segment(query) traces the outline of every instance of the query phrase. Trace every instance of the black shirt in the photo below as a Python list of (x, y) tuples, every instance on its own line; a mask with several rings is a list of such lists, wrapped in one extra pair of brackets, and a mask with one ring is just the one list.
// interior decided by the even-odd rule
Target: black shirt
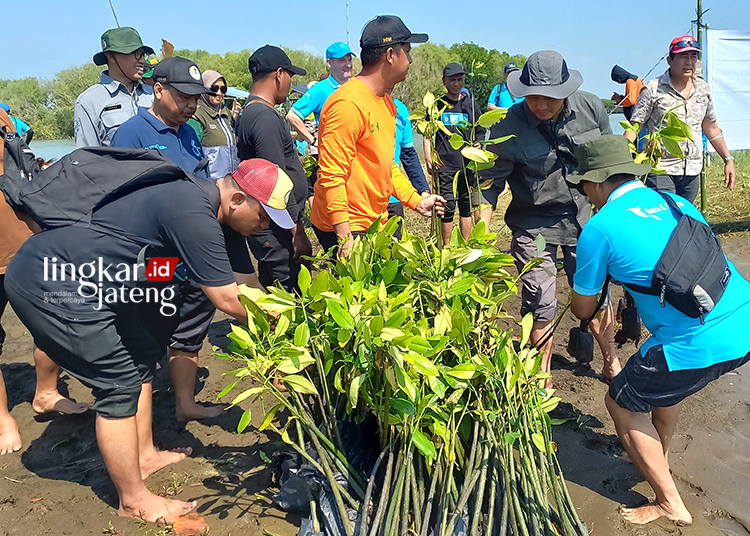
[[(228, 257), (223, 233), (217, 218), (218, 188), (210, 183), (198, 184), (188, 180), (179, 180), (142, 188), (110, 202), (93, 213), (92, 223), (106, 230), (84, 227), (70, 226), (49, 230), (33, 236), (24, 243), (9, 266), (6, 275), (18, 290), (39, 307), (70, 319), (101, 318), (139, 306), (131, 298), (133, 289), (140, 288), (146, 293), (150, 287), (164, 288), (178, 283), (174, 279), (164, 283), (138, 282), (134, 272), (139, 253), (144, 246), (149, 246), (149, 256), (176, 257), (184, 264), (187, 276), (196, 283), (207, 286), (224, 286), (234, 282), (233, 270)], [(100, 297), (114, 294), (119, 297), (109, 303)], [(82, 279), (86, 281), (83, 289), (84, 297), (80, 292)], [(76, 276), (71, 280), (72, 270)]]
[(293, 194), (296, 206), (290, 202), (287, 208), (292, 218), (296, 222), (300, 220), (303, 215), (308, 193), (307, 179), (288, 125), (282, 116), (259, 97), (251, 95), (237, 120), (236, 135), (239, 160), (246, 160), (252, 158), (263, 158), (277, 165), (287, 173), (294, 185)]
[[(460, 134), (466, 142), (470, 142), (472, 126), (481, 114), (481, 109), (475, 100), (466, 96), (455, 102), (446, 95), (437, 100), (438, 109), (447, 106), (441, 115), (441, 120), (450, 132)], [(452, 148), (449, 142), (450, 137), (440, 130), (436, 134), (435, 146), (437, 152), (443, 164), (442, 170), (454, 172), (462, 168), (462, 157), (459, 151)], [(485, 129), (479, 126), (474, 126), (474, 141), (484, 140)]]

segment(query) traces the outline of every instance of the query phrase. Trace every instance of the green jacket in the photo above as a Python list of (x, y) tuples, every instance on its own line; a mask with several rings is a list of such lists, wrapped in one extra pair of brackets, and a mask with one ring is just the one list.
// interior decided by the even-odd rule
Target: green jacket
[(239, 163), (237, 154), (236, 139), (231, 127), (231, 112), (224, 106), (217, 112), (202, 102), (199, 102), (196, 112), (188, 122), (196, 131), (203, 147), (204, 154), (209, 160), (209, 173), (211, 177), (216, 178), (222, 177), (236, 170)]

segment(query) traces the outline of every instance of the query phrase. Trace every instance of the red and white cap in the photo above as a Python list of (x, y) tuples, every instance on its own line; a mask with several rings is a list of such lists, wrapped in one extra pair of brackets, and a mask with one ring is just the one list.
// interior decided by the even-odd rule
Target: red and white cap
[(241, 162), (236, 170), (232, 175), (242, 190), (259, 202), (273, 221), (280, 227), (286, 229), (292, 229), (295, 224), (286, 208), (293, 186), (292, 180), (284, 171), (274, 164), (264, 159), (252, 158)]
[(692, 50), (701, 51), (699, 42), (691, 35), (685, 35), (674, 38), (671, 42), (669, 49), (669, 54), (676, 54)]

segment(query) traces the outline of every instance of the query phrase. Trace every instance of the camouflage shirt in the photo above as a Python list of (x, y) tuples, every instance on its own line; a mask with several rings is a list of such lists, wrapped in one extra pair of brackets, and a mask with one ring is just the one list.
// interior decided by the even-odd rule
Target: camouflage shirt
[(644, 86), (633, 109), (631, 122), (636, 122), (644, 128), (646, 133), (653, 133), (661, 127), (660, 123), (666, 112), (675, 107), (674, 113), (691, 127), (695, 138), (679, 143), (685, 155), (685, 161), (669, 153), (662, 147), (664, 154), (660, 167), (672, 175), (698, 175), (702, 168), (702, 124), (703, 120), (717, 121), (710, 87), (703, 79), (694, 78), (693, 87), (687, 99), (672, 85), (668, 69), (662, 76), (651, 80)]

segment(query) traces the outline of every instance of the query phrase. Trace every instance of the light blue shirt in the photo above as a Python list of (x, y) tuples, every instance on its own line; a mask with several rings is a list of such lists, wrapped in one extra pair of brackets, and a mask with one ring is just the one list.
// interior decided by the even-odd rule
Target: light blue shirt
[(328, 77), (310, 87), (304, 95), (296, 101), (291, 110), (303, 120), (313, 112), (316, 122), (320, 122), (320, 114), (327, 99), (340, 85), (331, 74)]
[[(602, 288), (607, 272), (617, 281), (650, 287), (654, 270), (677, 224), (677, 219), (660, 194), (646, 187), (638, 179), (622, 185), (613, 191), (604, 207), (585, 224), (578, 241), (574, 289), (578, 294), (589, 296), (597, 294)], [(750, 352), (750, 338), (742, 335), (750, 324), (750, 285), (729, 261), (732, 274), (722, 297), (711, 311), (704, 316), (705, 324), (701, 324), (700, 319), (688, 317), (667, 303), (662, 307), (657, 296), (647, 295), (631, 291), (644, 324), (652, 335), (640, 348), (643, 354), (655, 345), (662, 344), (669, 371), (704, 368), (719, 363), (740, 358)], [(694, 206), (683, 198), (673, 195), (684, 213), (700, 221), (706, 221)]]
[[(413, 147), (413, 134), (411, 122), (409, 118), (410, 113), (406, 105), (398, 99), (393, 98), (397, 110), (396, 123), (396, 136), (394, 160), (399, 165), (402, 148)], [(400, 201), (396, 197), (392, 195), (388, 203), (396, 203)]]
[(510, 93), (505, 82), (494, 86), (488, 100), (488, 104), (492, 104), (502, 108), (509, 108), (513, 105), (524, 100), (524, 97), (513, 97)]

